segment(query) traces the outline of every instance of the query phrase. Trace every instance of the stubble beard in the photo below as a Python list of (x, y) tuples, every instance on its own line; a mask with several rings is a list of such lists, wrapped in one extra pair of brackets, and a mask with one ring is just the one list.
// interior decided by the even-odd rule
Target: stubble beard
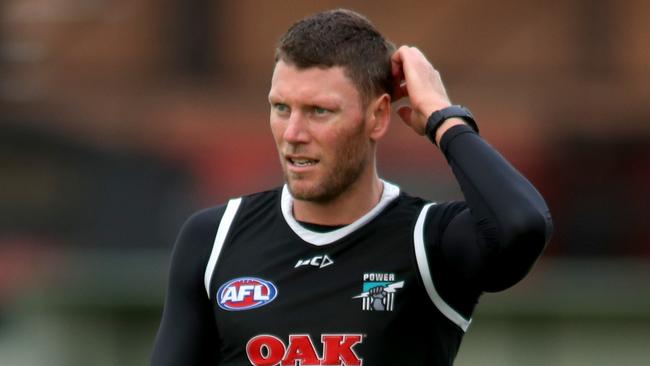
[(343, 148), (336, 156), (334, 160), (334, 164), (329, 171), (322, 174), (321, 180), (315, 183), (311, 186), (298, 189), (293, 182), (299, 181), (303, 178), (300, 173), (289, 173), (284, 168), (284, 177), (289, 190), (294, 199), (308, 201), (318, 203), (328, 203), (334, 201), (349, 189), (360, 177), (369, 163), (368, 160), (368, 142), (363, 134), (365, 123), (361, 123), (359, 128), (342, 144)]

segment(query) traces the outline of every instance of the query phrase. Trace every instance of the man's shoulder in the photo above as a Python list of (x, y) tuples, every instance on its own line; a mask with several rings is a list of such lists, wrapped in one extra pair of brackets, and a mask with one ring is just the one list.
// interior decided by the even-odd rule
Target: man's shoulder
[(277, 199), (281, 197), (282, 193), (283, 186), (280, 186), (266, 190), (253, 193), (241, 196), (242, 199), (248, 201), (257, 201), (272, 200)]
[(431, 204), (429, 210), (445, 210), (451, 207), (460, 206), (465, 202), (455, 201), (441, 201), (433, 200), (421, 196), (413, 195), (405, 191), (401, 191), (399, 197), (398, 201), (401, 205), (406, 206), (410, 206), (418, 208), (418, 211), (423, 208), (427, 205)]
[(464, 210), (468, 207), (466, 202), (464, 201), (453, 200), (451, 201), (435, 202), (431, 209), (437, 211), (442, 211), (448, 213), (456, 214)]
[(248, 194), (240, 196), (232, 197), (224, 203), (209, 207), (203, 208), (190, 215), (185, 224), (195, 228), (199, 228), (212, 227), (215, 222), (218, 223), (225, 212), (229, 202), (241, 199), (241, 202), (246, 202), (246, 204), (257, 204), (278, 199), (281, 195), (282, 186), (267, 190)]
[(226, 204), (223, 204), (215, 206), (199, 209), (201, 210), (196, 211), (189, 216), (183, 225), (182, 232), (191, 235), (196, 235), (199, 233), (205, 233), (210, 236), (213, 231), (216, 233), (217, 227), (216, 223), (220, 221), (226, 209)]
[(442, 201), (433, 200), (417, 196), (412, 195), (406, 192), (402, 191), (397, 201), (399, 206), (406, 209), (416, 210), (419, 214), (426, 205), (430, 205), (427, 211), (427, 221), (431, 221), (436, 218), (447, 221), (454, 217), (454, 216), (467, 208), (467, 205), (465, 201), (450, 200)]

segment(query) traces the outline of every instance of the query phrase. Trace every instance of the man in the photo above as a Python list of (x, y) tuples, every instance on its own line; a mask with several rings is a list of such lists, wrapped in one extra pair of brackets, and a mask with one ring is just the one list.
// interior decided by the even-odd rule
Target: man
[[(174, 249), (165, 308), (152, 359), (152, 365), (451, 365), (481, 292), (503, 290), (523, 278), (543, 250), (552, 230), (549, 211), (535, 188), (476, 133), (477, 126), (465, 108), (452, 107), (438, 73), (417, 48), (402, 46), (396, 51), (364, 17), (345, 9), (319, 13), (295, 23), (279, 41), (269, 97), (271, 130), (276, 143), (286, 183), (284, 187), (235, 199), (226, 205), (204, 210), (191, 217), (182, 229)], [(446, 156), (467, 201), (436, 204), (402, 193), (398, 187), (377, 177), (375, 145), (387, 133), (392, 102), (408, 95), (410, 104), (398, 110), (400, 117), (419, 135), (428, 135)]]

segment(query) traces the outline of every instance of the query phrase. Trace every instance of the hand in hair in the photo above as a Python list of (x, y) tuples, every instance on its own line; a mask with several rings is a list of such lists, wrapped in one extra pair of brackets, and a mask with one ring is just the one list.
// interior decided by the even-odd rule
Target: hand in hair
[[(451, 103), (441, 79), (440, 74), (427, 59), (421, 51), (415, 47), (401, 46), (391, 57), (391, 66), (395, 85), (394, 89), (393, 102), (408, 96), (410, 103), (398, 108), (397, 112), (403, 121), (420, 135), (424, 135), (428, 117), (434, 112), (451, 105)], [(449, 128), (454, 125), (464, 123), (460, 118), (451, 118), (438, 128), (439, 137)]]

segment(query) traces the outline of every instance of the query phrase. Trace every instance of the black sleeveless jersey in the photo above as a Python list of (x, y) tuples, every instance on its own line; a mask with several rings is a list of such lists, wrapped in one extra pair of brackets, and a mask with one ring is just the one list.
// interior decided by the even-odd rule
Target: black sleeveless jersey
[(385, 182), (382, 198), (375, 208), (353, 223), (325, 233), (313, 231), (297, 222), (292, 215), (292, 198), (285, 187), (232, 200), (226, 205), (200, 211), (187, 220), (177, 239), (172, 256), (165, 306), (151, 361), (152, 366), (200, 365), (255, 366), (359, 365), (382, 366), (408, 365), (451, 366), (480, 294), (504, 290), (524, 278), (544, 249), (552, 231), (552, 221), (547, 205), (532, 184), (468, 126), (453, 126), (441, 139), (440, 146), (463, 192), (466, 201), (435, 204), (401, 193), (397, 187)]
[(213, 310), (220, 341), (220, 365), (451, 365), (469, 321), (446, 304), (438, 294), (432, 280), (427, 253), (422, 235), (426, 210), (436, 206), (400, 192), (397, 187), (385, 182), (381, 201), (376, 207), (354, 223), (326, 233), (311, 231), (299, 224), (292, 216), (292, 199), (286, 187), (231, 200), (222, 216), (205, 274), (205, 285)]

